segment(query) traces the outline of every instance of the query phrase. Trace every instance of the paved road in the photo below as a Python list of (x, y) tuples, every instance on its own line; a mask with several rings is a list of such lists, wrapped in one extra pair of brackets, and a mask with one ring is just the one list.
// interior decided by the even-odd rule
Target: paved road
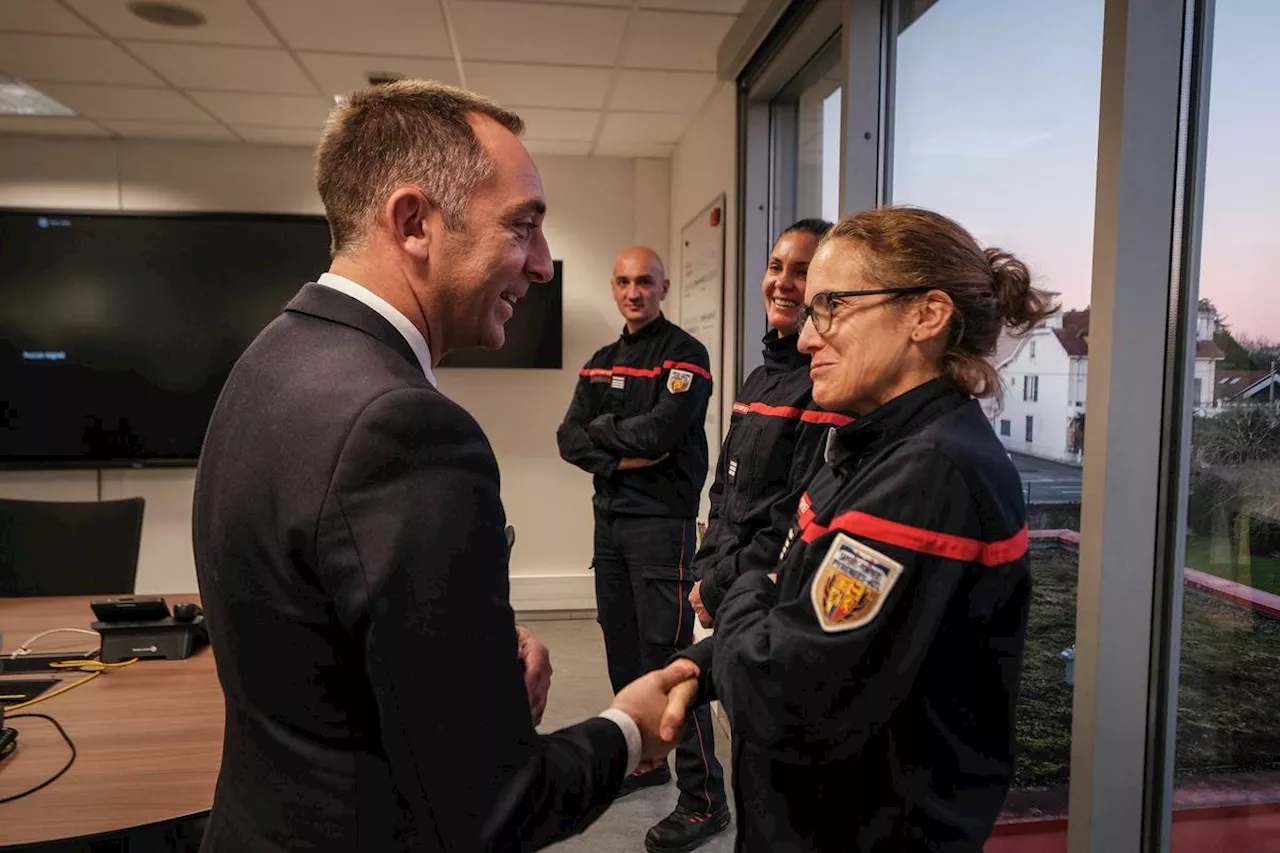
[(1078, 467), (1014, 453), (1011, 455), (1015, 465), (1021, 476), (1025, 490), (1029, 490), (1029, 502), (1034, 504), (1077, 503), (1081, 502), (1082, 486), (1082, 469)]

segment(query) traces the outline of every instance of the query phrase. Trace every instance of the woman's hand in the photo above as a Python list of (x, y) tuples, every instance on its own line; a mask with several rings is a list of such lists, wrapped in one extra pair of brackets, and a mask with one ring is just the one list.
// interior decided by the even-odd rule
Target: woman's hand
[(689, 595), (688, 599), (697, 617), (700, 624), (703, 628), (710, 629), (714, 627), (714, 620), (706, 610), (701, 598), (700, 589), (702, 581), (698, 581), (693, 587)]

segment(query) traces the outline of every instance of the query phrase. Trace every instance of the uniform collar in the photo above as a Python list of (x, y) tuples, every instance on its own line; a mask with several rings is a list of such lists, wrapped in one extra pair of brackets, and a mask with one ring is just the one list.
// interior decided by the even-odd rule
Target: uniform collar
[(668, 323), (664, 314), (660, 312), (658, 316), (648, 324), (633, 334), (629, 333), (625, 325), (622, 330), (621, 338), (624, 343), (631, 343), (648, 338), (656, 334)]
[(943, 379), (934, 379), (907, 391), (875, 410), (845, 426), (831, 429), (828, 435), (825, 460), (834, 468), (846, 470), (856, 465), (859, 459), (882, 443), (903, 438), (917, 431), (941, 415), (958, 407), (972, 398)]
[(766, 370), (770, 372), (781, 371), (788, 371), (808, 364), (811, 358), (798, 350), (798, 334), (781, 337), (776, 329), (770, 329), (762, 339), (764, 347), (763, 359)]

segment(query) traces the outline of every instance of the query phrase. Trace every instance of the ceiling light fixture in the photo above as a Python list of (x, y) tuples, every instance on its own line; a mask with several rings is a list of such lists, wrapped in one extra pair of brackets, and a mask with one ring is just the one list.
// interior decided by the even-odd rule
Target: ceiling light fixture
[(0, 75), (0, 115), (21, 116), (76, 116), (73, 110), (25, 83)]
[(206, 17), (200, 12), (168, 2), (128, 2), (127, 7), (130, 12), (140, 19), (160, 26), (184, 28), (199, 27), (206, 23)]

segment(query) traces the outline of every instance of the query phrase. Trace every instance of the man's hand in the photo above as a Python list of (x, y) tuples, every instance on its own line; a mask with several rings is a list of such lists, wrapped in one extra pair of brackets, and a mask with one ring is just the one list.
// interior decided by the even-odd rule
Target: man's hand
[[(679, 724), (665, 727), (664, 734), (658, 734), (670, 702), (669, 695), (676, 687), (697, 677), (698, 667), (688, 659), (678, 659), (663, 669), (651, 672), (631, 683), (616, 695), (612, 707), (622, 711), (636, 722), (642, 737), (642, 761), (651, 761), (664, 758), (675, 747), (684, 726), (684, 718), (679, 719)], [(686, 704), (693, 700), (689, 698), (679, 700)], [(696, 692), (696, 680), (692, 682)]]
[(697, 617), (699, 622), (703, 628), (710, 629), (714, 627), (714, 620), (705, 608), (700, 595), (700, 588), (702, 581), (698, 581), (693, 587), (689, 595), (688, 599)]
[(617, 465), (617, 470), (622, 471), (639, 469), (653, 466), (665, 460), (669, 454), (665, 453), (660, 456), (652, 459), (639, 457), (624, 457), (620, 459)]
[(529, 700), (534, 726), (539, 725), (547, 704), (552, 673), (549, 651), (528, 628), (522, 625), (516, 625), (519, 658), (524, 670), (524, 680)]
[(697, 694), (700, 668), (690, 660), (681, 658), (673, 662), (667, 669), (685, 663), (684, 671), (690, 674), (689, 678), (672, 688), (668, 695), (668, 700), (659, 728), (660, 736), (666, 739), (674, 739), (678, 737), (690, 713), (692, 704)]

